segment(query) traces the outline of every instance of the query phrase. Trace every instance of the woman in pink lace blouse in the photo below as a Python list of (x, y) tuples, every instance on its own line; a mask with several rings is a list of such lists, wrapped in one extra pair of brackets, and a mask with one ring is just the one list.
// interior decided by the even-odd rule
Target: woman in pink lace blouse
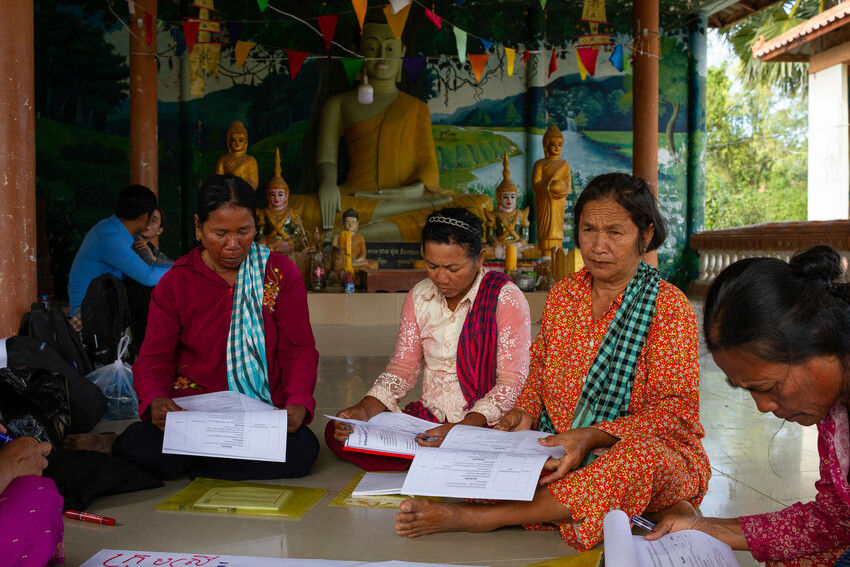
[[(483, 270), (482, 221), (467, 209), (449, 208), (430, 214), (422, 232), (423, 253), (428, 278), (417, 284), (408, 294), (403, 306), (396, 348), (385, 370), (360, 402), (339, 412), (338, 416), (365, 421), (383, 411), (405, 412), (441, 425), (427, 431), (436, 441), (417, 440), (420, 444), (437, 446), (455, 424), (478, 426), (494, 425), (513, 406), (525, 383), (529, 366), (530, 320), (528, 304), (519, 288), (503, 273)], [(339, 422), (330, 422), (325, 431), (326, 443), (336, 454), (368, 470), (405, 470), (410, 464), (408, 459), (343, 452), (343, 444), (350, 434), (348, 426)], [(398, 404), (416, 385), (420, 370), (423, 370), (421, 398), (402, 407)]]
[(728, 519), (691, 516), (667, 516), (646, 538), (656, 539), (665, 533), (685, 529), (698, 529), (717, 537), (736, 549), (750, 551), (755, 559), (773, 565), (815, 566), (850, 565), (850, 486), (847, 479), (850, 466), (850, 430), (848, 426), (848, 404), (850, 393), (850, 291), (847, 284), (834, 283), (844, 272), (839, 254), (828, 246), (817, 246), (792, 258), (790, 264), (773, 258), (754, 258), (738, 261), (723, 271), (711, 286), (705, 303), (704, 332), (707, 347), (732, 386), (748, 389), (759, 410), (802, 425), (817, 424), (821, 477), (816, 483), (818, 494), (813, 502), (795, 504), (778, 512)]

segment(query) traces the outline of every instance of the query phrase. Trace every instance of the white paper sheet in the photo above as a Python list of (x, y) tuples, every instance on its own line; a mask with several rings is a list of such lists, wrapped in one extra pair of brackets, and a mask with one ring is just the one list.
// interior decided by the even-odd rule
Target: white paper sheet
[(199, 554), (119, 550), (107, 550), (99, 552), (82, 564), (81, 567), (103, 567), (119, 565), (131, 565), (135, 567), (150, 567), (165, 565), (189, 565), (214, 567), (225, 564), (229, 567), (473, 567), (468, 565), (453, 565), (429, 563), (416, 563), (399, 561), (370, 562), (312, 559), (275, 558), (210, 554)]
[(166, 414), (166, 424), (163, 442), (163, 453), (281, 462), (285, 462), (287, 430), (287, 410), (272, 410), (270, 411), (242, 411), (236, 412), (214, 411), (198, 411), (170, 412)]
[(620, 567), (740, 567), (733, 552), (728, 545), (702, 532), (691, 530), (686, 530), (662, 536), (659, 540), (651, 541), (645, 540), (643, 536), (632, 536), (628, 516), (620, 510), (614, 510), (606, 514), (603, 525), (605, 541), (605, 565), (616, 565)]
[(414, 456), (422, 448), (416, 443), (414, 434), (403, 432), (398, 432), (360, 425), (355, 425), (345, 444), (346, 448), (363, 450), (367, 452), (373, 452), (400, 455)]
[(219, 392), (174, 398), (173, 401), (182, 408), (191, 411), (267, 411), (275, 409), (273, 406), (241, 393), (232, 391), (223, 391)]
[(442, 448), (422, 447), (413, 460), (402, 488), (402, 494), (467, 498), (482, 498), (532, 501), (543, 465), (548, 457), (544, 454), (478, 452), (474, 451), (458, 451)]
[(402, 494), (402, 487), (406, 477), (406, 473), (389, 473), (367, 472), (352, 492), (352, 496), (388, 495), (397, 495)]
[(456, 425), (449, 432), (440, 447), (442, 449), (485, 451), (504, 453), (518, 453), (541, 454), (558, 458), (564, 456), (565, 452), (562, 446), (554, 447), (545, 447), (539, 444), (536, 440), (551, 435), (543, 432), (528, 430), (512, 432), (462, 425)]
[(373, 416), (370, 420), (366, 422), (359, 420), (343, 418), (325, 415), (326, 418), (357, 426), (367, 426), (391, 431), (407, 433), (414, 435), (422, 433), (440, 425), (416, 417), (411, 415), (398, 412), (392, 412), (386, 411)]

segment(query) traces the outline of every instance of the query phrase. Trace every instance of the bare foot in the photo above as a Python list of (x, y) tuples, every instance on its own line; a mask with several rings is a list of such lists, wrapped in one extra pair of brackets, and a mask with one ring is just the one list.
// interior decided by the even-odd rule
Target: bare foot
[(395, 530), (398, 535), (411, 538), (434, 533), (455, 531), (484, 532), (493, 530), (496, 526), (488, 527), (480, 521), (480, 515), (476, 509), (479, 505), (459, 503), (440, 503), (425, 499), (407, 499), (400, 504), (400, 512), (395, 515), (396, 522)]
[(660, 511), (654, 512), (648, 512), (644, 514), (646, 518), (655, 523), (657, 523), (664, 517), (670, 515), (691, 516), (695, 516), (699, 515), (693, 506), (689, 502), (682, 500), (669, 507)]
[(112, 446), (118, 434), (74, 434), (66, 437), (63, 442), (63, 448), (67, 450), (86, 450), (99, 452), (108, 454), (112, 454)]

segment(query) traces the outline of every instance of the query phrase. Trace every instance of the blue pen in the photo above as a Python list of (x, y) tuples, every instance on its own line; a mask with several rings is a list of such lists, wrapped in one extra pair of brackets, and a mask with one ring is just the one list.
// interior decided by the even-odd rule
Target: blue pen
[(631, 516), (632, 523), (650, 532), (655, 526), (655, 524), (644, 518), (638, 515)]
[(4, 445), (7, 444), (13, 440), (13, 438), (9, 436), (2, 433), (0, 433), (0, 444)]

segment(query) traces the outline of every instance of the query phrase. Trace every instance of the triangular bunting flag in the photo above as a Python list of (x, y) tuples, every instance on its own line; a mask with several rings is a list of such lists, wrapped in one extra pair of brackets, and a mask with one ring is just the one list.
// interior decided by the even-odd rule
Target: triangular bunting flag
[(187, 48), (191, 54), (197, 40), (200, 22), (183, 22), (183, 31), (185, 36)]
[(146, 41), (148, 45), (151, 45), (153, 38), (153, 33), (152, 16), (149, 12), (145, 11), (144, 18), (144, 22)]
[(487, 40), (483, 38), (479, 38), (482, 45), (482, 47), (485, 52), (489, 50), (493, 45), (493, 42)]
[(548, 78), (558, 69), (557, 64), (557, 59), (556, 50), (552, 50), (552, 53), (549, 65), (548, 74)]
[(618, 44), (609, 58), (609, 60), (616, 69), (621, 72), (624, 70), (624, 66), (623, 47), (621, 44)]
[(135, 15), (135, 4), (136, 3), (131, 0), (127, 0), (128, 10), (129, 14), (131, 15)]
[(384, 6), (383, 11), (395, 37), (400, 38), (403, 32), (410, 9), (410, 4), (409, 4), (394, 13), (390, 5)]
[(624, 52), (623, 69), (624, 73), (628, 73), (632, 72), (632, 65), (633, 59), (625, 56)]
[(268, 0), (257, 0), (257, 3), (259, 8), (262, 13), (266, 10), (268, 4)]
[(257, 44), (249, 42), (245, 42), (240, 40), (236, 42), (235, 49), (235, 54), (237, 66), (240, 68), (243, 66), (249, 52)]
[(426, 63), (426, 57), (422, 56), (416, 57), (403, 57), (403, 66), (411, 82), (415, 83)]
[(230, 43), (235, 47), (240, 38), (243, 27), (243, 22), (226, 22), (225, 25), (227, 30)]
[(367, 5), (368, 0), (351, 0), (362, 33), (363, 26)]
[(522, 56), (523, 64), (527, 64), (530, 58), (530, 51), (527, 50), (523, 52)]
[(453, 31), (455, 35), (457, 47), (458, 57), (461, 63), (466, 62), (467, 40), (467, 33), (463, 30), (456, 26), (455, 26)]
[(476, 83), (479, 82), (484, 69), (485, 69), (487, 61), (490, 55), (488, 54), (470, 54), (468, 57), (474, 73), (476, 79)]
[(594, 76), (597, 58), (599, 52), (589, 47), (577, 48), (577, 52), (585, 68), (590, 76)]
[(514, 69), (515, 54), (516, 50), (512, 48), (504, 48), (507, 65), (507, 72), (509, 77), (512, 77)]
[(547, 0), (540, 0), (541, 8), (544, 9), (546, 8)]
[(334, 14), (326, 15), (318, 17), (318, 21), (325, 45), (326, 50), (330, 50), (334, 35), (336, 25), (338, 20), (338, 16)]
[(396, 13), (403, 8), (411, 4), (411, 0), (389, 0), (393, 13)]
[(179, 57), (185, 52), (187, 47), (185, 37), (183, 31), (176, 28), (172, 28), (172, 33), (174, 37), (176, 45), (175, 52), (176, 56)]
[(308, 54), (307, 52), (288, 49), (285, 49), (289, 64), (290, 76), (294, 80), (299, 71)]
[(425, 13), (426, 17), (438, 28), (441, 29), (442, 25), (442, 18), (430, 10), (426, 8)]
[(354, 82), (358, 73), (365, 62), (365, 59), (361, 58), (352, 58), (342, 57), (341, 60), (347, 77), (350, 83)]
[(575, 51), (579, 71), (582, 81), (586, 80), (588, 73), (577, 50)]

